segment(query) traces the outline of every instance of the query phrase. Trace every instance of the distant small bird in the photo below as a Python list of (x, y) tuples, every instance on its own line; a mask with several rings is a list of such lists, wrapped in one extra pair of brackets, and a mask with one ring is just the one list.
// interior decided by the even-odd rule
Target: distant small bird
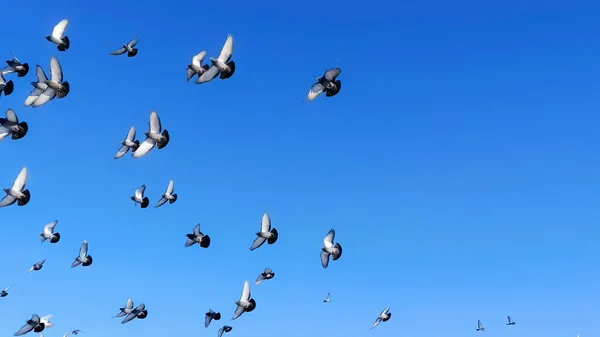
[(482, 324), (480, 320), (478, 320), (477, 323), (477, 327), (476, 331), (479, 331), (484, 332), (485, 330), (485, 329)]
[(61, 65), (56, 57), (52, 57), (50, 63), (51, 67), (51, 75), (50, 80), (46, 80), (45, 83), (47, 86), (46, 88), (35, 100), (32, 105), (34, 107), (39, 107), (46, 104), (56, 98), (60, 99), (66, 97), (70, 91), (70, 85), (68, 81), (64, 81), (63, 75), (63, 71)]
[(513, 321), (511, 317), (512, 316), (507, 316), (508, 322), (506, 325), (516, 325), (516, 322)]
[(132, 126), (126, 138), (121, 144), (121, 146), (114, 158), (114, 159), (118, 159), (124, 156), (129, 150), (131, 148), (132, 152), (135, 152), (138, 148), (140, 144), (139, 140), (135, 140), (136, 132), (135, 127)]
[(204, 248), (208, 248), (210, 246), (211, 240), (210, 236), (203, 234), (200, 230), (200, 224), (197, 224), (193, 229), (193, 233), (190, 234), (186, 234), (187, 238), (186, 242), (185, 247), (189, 247), (197, 243), (198, 243), (200, 247)]
[(2, 140), (10, 135), (13, 140), (17, 140), (23, 138), (27, 134), (28, 130), (28, 124), (25, 122), (20, 122), (16, 114), (13, 110), (9, 108), (6, 112), (6, 118), (0, 118), (0, 140)]
[(331, 254), (333, 261), (338, 260), (342, 255), (342, 247), (337, 241), (334, 245), (335, 235), (335, 229), (330, 229), (330, 230), (324, 239), (324, 245), (321, 249), (322, 251), (320, 256), (321, 256), (322, 267), (325, 269), (328, 267), (329, 261), (329, 257)]
[(11, 287), (8, 287), (2, 290), (0, 290), (0, 298), (2, 298), (8, 296), (9, 293), (8, 292)]
[(89, 266), (93, 263), (93, 259), (91, 255), (88, 255), (88, 241), (84, 240), (81, 247), (80, 248), (79, 252), (79, 256), (74, 259), (76, 260), (72, 263), (71, 268), (73, 268), (81, 264), (83, 265), (83, 267)]
[(272, 270), (271, 268), (265, 268), (264, 272), (263, 272), (260, 274), (259, 275), (255, 282), (255, 285), (257, 285), (261, 283), (265, 280), (269, 280), (273, 278), (274, 278), (275, 274)]
[(232, 329), (232, 327), (227, 325), (224, 325), (223, 327), (218, 330), (218, 337), (222, 337), (223, 333), (227, 333), (231, 331)]
[(42, 269), (44, 264), (46, 261), (46, 259), (39, 261), (32, 265), (32, 266), (29, 270), (29, 272), (36, 271), (38, 271)]
[(249, 281), (245, 281), (243, 291), (240, 300), (236, 301), (237, 308), (232, 319), (232, 321), (236, 319), (246, 312), (252, 312), (256, 306), (256, 302), (251, 296), (250, 286), (248, 282)]
[(78, 335), (78, 334), (83, 332), (82, 330), (76, 329), (77, 330), (73, 330), (71, 333), (74, 335)]
[(222, 80), (230, 78), (235, 72), (236, 67), (235, 62), (231, 60), (234, 48), (233, 35), (229, 35), (221, 51), (220, 55), (216, 58), (209, 57), (212, 64), (209, 69), (204, 72), (198, 77), (197, 84), (205, 83), (213, 80), (219, 73)]
[(144, 319), (148, 316), (148, 312), (145, 308), (147, 307), (143, 303), (139, 305), (134, 309), (134, 303), (132, 299), (128, 298), (127, 302), (126, 307), (120, 309), (120, 313), (114, 317), (121, 317), (126, 316), (121, 323), (124, 324), (134, 319), (135, 318)]
[(7, 65), (2, 71), (2, 75), (7, 75), (13, 73), (17, 73), (18, 77), (22, 77), (26, 76), (29, 70), (29, 66), (28, 63), (21, 63), (13, 54), (13, 60), (8, 60), (6, 61)]
[(204, 59), (206, 54), (206, 51), (202, 51), (196, 55), (192, 58), (192, 63), (187, 65), (187, 81), (188, 81), (196, 75), (200, 76), (206, 71), (209, 69), (209, 65), (205, 64), (206, 65), (202, 65)]
[(326, 97), (331, 97), (337, 95), (341, 89), (341, 81), (335, 79), (342, 73), (340, 68), (327, 69), (322, 77), (317, 78), (317, 83), (313, 84), (309, 92), (307, 99), (310, 101), (314, 100), (316, 98), (324, 92), (326, 92)]
[(9, 189), (7, 188), (3, 189), (6, 195), (0, 202), (0, 207), (4, 207), (9, 206), (17, 202), (17, 206), (22, 206), (27, 205), (30, 200), (31, 195), (29, 190), (25, 188), (27, 181), (28, 172), (27, 168), (23, 168), (15, 180), (12, 187)]
[(328, 293), (325, 300), (322, 301), (325, 303), (331, 302), (331, 295), (332, 294)]
[(256, 249), (263, 245), (267, 241), (269, 245), (273, 244), (277, 241), (278, 237), (278, 232), (276, 228), (271, 228), (271, 220), (268, 214), (266, 212), (263, 216), (261, 224), (261, 231), (256, 233), (257, 237), (253, 243), (250, 248), (251, 251)]
[(55, 228), (59, 220), (55, 220), (50, 223), (44, 226), (43, 232), (41, 234), (40, 232), (41, 242), (42, 243), (49, 239), (51, 243), (55, 243), (59, 242), (61, 238), (60, 233), (54, 233)]
[(155, 207), (159, 207), (163, 205), (164, 205), (168, 200), (170, 204), (174, 203), (176, 201), (178, 196), (174, 192), (174, 181), (170, 180), (169, 184), (166, 191), (162, 196), (158, 203), (157, 203)]
[(44, 71), (40, 65), (36, 65), (36, 70), (37, 82), (30, 82), (34, 88), (29, 95), (25, 101), (24, 106), (32, 106), (39, 97), (48, 87), (46, 83), (48, 79)]
[(205, 326), (207, 329), (213, 319), (214, 320), (217, 321), (221, 319), (221, 315), (220, 312), (215, 312), (214, 310), (210, 309), (209, 310), (206, 314), (205, 312)]
[(7, 81), (1, 71), (0, 74), (0, 97), (3, 92), (4, 96), (9, 96), (14, 90), (14, 82), (11, 80)]
[(131, 200), (135, 202), (134, 206), (135, 205), (139, 203), (142, 209), (148, 207), (149, 203), (149, 198), (144, 196), (146, 185), (144, 184), (137, 189), (136, 190), (134, 196), (131, 196)]
[(390, 311), (390, 306), (389, 306), (384, 309), (375, 321), (371, 328), (372, 329), (376, 327), (382, 322), (386, 322), (391, 318), (392, 314)]
[(64, 51), (68, 50), (70, 46), (70, 42), (69, 38), (65, 34), (67, 27), (69, 22), (68, 19), (63, 19), (54, 27), (51, 35), (46, 36), (46, 39), (57, 46), (58, 51)]
[(133, 158), (139, 158), (148, 154), (156, 145), (160, 149), (164, 148), (170, 141), (170, 137), (169, 133), (167, 129), (162, 130), (161, 122), (159, 117), (157, 113), (153, 111), (150, 116), (150, 130), (144, 133), (147, 138), (143, 141), (135, 152), (133, 152)]
[(110, 53), (112, 55), (121, 55), (127, 52), (127, 56), (129, 57), (133, 57), (137, 55), (138, 51), (138, 49), (133, 47), (137, 46), (138, 41), (137, 39), (133, 39), (128, 44), (124, 44), (123, 43), (122, 48), (118, 49), (117, 50)]
[(40, 318), (37, 314), (33, 314), (31, 318), (27, 320), (26, 324), (17, 331), (13, 336), (19, 336), (24, 335), (32, 331), (36, 333), (42, 332), (46, 328), (52, 328), (54, 323), (50, 322), (52, 315), (47, 315)]

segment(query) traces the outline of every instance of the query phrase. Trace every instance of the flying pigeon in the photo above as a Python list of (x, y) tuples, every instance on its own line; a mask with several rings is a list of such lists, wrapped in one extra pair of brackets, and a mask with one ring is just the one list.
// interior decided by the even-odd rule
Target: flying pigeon
[(8, 287), (3, 290), (0, 290), (0, 298), (2, 298), (8, 296), (8, 290), (12, 287)]
[(52, 328), (54, 323), (50, 322), (52, 315), (47, 315), (40, 318), (37, 314), (33, 314), (32, 316), (23, 327), (20, 328), (13, 336), (19, 336), (24, 335), (32, 331), (36, 333), (42, 332), (46, 328)]
[(46, 37), (47, 40), (56, 45), (59, 51), (64, 51), (68, 50), (70, 46), (70, 42), (69, 38), (65, 34), (67, 27), (69, 22), (68, 19), (62, 19), (53, 29), (52, 34)]
[(263, 272), (260, 274), (259, 275), (255, 282), (255, 285), (257, 285), (261, 283), (265, 280), (269, 280), (273, 278), (274, 278), (275, 274), (272, 270), (271, 268), (265, 268), (264, 272)]
[(155, 207), (159, 207), (163, 205), (164, 205), (168, 200), (170, 204), (174, 203), (177, 199), (177, 194), (173, 193), (174, 191), (174, 184), (173, 180), (171, 180), (167, 188), (166, 192), (162, 196), (158, 203), (157, 203)]
[(220, 54), (217, 59), (210, 57), (210, 60), (212, 64), (209, 69), (204, 72), (198, 77), (197, 84), (205, 83), (213, 80), (219, 73), (222, 80), (230, 78), (235, 72), (235, 62), (231, 60), (232, 55), (234, 48), (233, 39), (232, 35), (228, 35), (228, 37), (222, 49)]
[(278, 232), (276, 228), (271, 228), (271, 220), (268, 214), (266, 212), (263, 216), (261, 226), (261, 231), (256, 233), (257, 237), (253, 243), (250, 248), (251, 251), (256, 249), (263, 245), (267, 241), (269, 245), (273, 244), (277, 241), (278, 237)]
[(6, 96), (10, 95), (14, 90), (14, 83), (11, 79), (7, 82), (1, 71), (0, 74), (0, 97), (2, 93)]
[(317, 83), (313, 84), (311, 88), (307, 97), (309, 101), (312, 101), (324, 92), (326, 92), (326, 97), (330, 97), (334, 96), (340, 92), (341, 88), (341, 81), (335, 79), (342, 73), (340, 68), (327, 69), (322, 77), (317, 78)]
[(511, 317), (512, 316), (507, 316), (508, 322), (506, 325), (516, 325), (516, 322), (513, 321)]
[(28, 63), (21, 63), (13, 54), (13, 60), (8, 60), (6, 61), (7, 65), (2, 71), (2, 75), (5, 75), (13, 73), (17, 73), (18, 77), (22, 77), (26, 76), (29, 70), (29, 66)]
[(34, 264), (32, 266), (29, 270), (29, 272), (36, 271), (38, 271), (42, 269), (44, 264), (46, 261), (46, 259), (43, 260), (38, 262), (37, 262)]
[(479, 319), (477, 323), (477, 327), (476, 331), (480, 331), (484, 332), (485, 330), (485, 329), (482, 324), (480, 320)]
[(135, 152), (133, 152), (133, 158), (139, 158), (148, 154), (156, 145), (160, 149), (164, 148), (170, 141), (170, 137), (167, 129), (162, 130), (161, 123), (160, 119), (157, 113), (153, 111), (150, 116), (150, 130), (144, 133), (147, 138), (143, 141)]
[(193, 233), (190, 234), (186, 234), (187, 238), (188, 238), (186, 242), (185, 247), (189, 247), (197, 243), (198, 243), (200, 247), (204, 248), (208, 248), (210, 245), (211, 241), (210, 236), (206, 235), (203, 234), (200, 230), (200, 224), (197, 224), (193, 229)]
[(58, 220), (54, 220), (54, 221), (44, 226), (44, 229), (42, 233), (40, 233), (41, 240), (41, 244), (42, 243), (49, 239), (51, 243), (55, 243), (59, 242), (61, 237), (59, 232), (55, 233), (54, 234), (54, 230), (57, 224)]
[(121, 317), (126, 316), (121, 323), (124, 324), (134, 319), (135, 318), (144, 319), (148, 316), (148, 312), (145, 308), (145, 304), (139, 304), (134, 310), (133, 306), (134, 304), (130, 297), (125, 308), (120, 308), (120, 313), (115, 317)]
[(218, 337), (222, 337), (223, 333), (227, 333), (231, 331), (232, 329), (232, 327), (227, 325), (224, 325), (223, 327), (218, 330)]
[(81, 330), (78, 329), (74, 330), (70, 333), (73, 335), (79, 335), (77, 334), (84, 332)]
[(133, 311), (133, 308), (134, 304), (132, 299), (130, 298), (128, 298), (127, 302), (125, 307), (118, 309), (121, 311), (117, 315), (112, 318), (115, 318), (124, 317)]
[(330, 293), (328, 293), (325, 300), (323, 300), (324, 303), (331, 302), (331, 297)]
[(256, 302), (251, 296), (250, 286), (248, 282), (249, 281), (245, 281), (243, 291), (240, 300), (235, 302), (237, 306), (236, 310), (231, 320), (234, 320), (241, 316), (245, 312), (252, 312), (256, 306)]
[(376, 327), (382, 322), (386, 322), (391, 318), (392, 314), (390, 311), (390, 306), (389, 306), (384, 309), (375, 321), (371, 328), (372, 329)]
[(34, 88), (29, 95), (25, 101), (24, 106), (32, 106), (38, 98), (48, 87), (46, 83), (48, 79), (44, 71), (39, 64), (38, 66), (37, 64), (36, 69), (37, 82), (30, 82)]
[(12, 187), (3, 189), (6, 195), (0, 202), (0, 207), (4, 207), (9, 206), (17, 202), (17, 206), (22, 206), (27, 205), (30, 200), (30, 191), (25, 188), (27, 181), (28, 172), (27, 168), (23, 168), (15, 180)]
[(13, 110), (9, 108), (6, 112), (6, 118), (0, 118), (0, 140), (4, 139), (10, 135), (13, 140), (17, 140), (23, 138), (27, 134), (28, 130), (28, 124), (25, 122), (19, 122), (18, 118), (16, 114)]
[(207, 329), (213, 319), (214, 320), (217, 321), (221, 319), (221, 315), (220, 312), (216, 312), (211, 309), (209, 309), (209, 310), (205, 315), (205, 326)]
[(121, 48), (114, 51), (109, 54), (114, 55), (121, 55), (127, 52), (127, 56), (129, 57), (133, 57), (137, 55), (138, 51), (138, 49), (133, 47), (137, 46), (138, 41), (137, 39), (133, 39), (127, 44), (123, 44)]
[(88, 255), (88, 241), (84, 240), (81, 247), (80, 248), (79, 252), (79, 256), (74, 259), (76, 260), (72, 263), (71, 268), (73, 268), (81, 264), (83, 265), (83, 267), (89, 266), (93, 263), (93, 259), (91, 255)]
[(144, 196), (145, 188), (146, 190), (146, 186), (145, 184), (141, 186), (135, 191), (135, 192), (134, 196), (131, 196), (131, 201), (132, 199), (135, 203), (134, 205), (138, 203), (141, 205), (141, 208), (145, 208), (148, 207), (149, 203), (149, 198)]
[(187, 65), (187, 81), (188, 81), (196, 75), (201, 76), (205, 71), (209, 69), (209, 65), (205, 64), (206, 65), (202, 65), (202, 63), (205, 57), (206, 53), (206, 51), (201, 51), (199, 54), (195, 55), (192, 59), (192, 63)]
[(45, 83), (48, 86), (43, 91), (33, 103), (33, 107), (38, 107), (48, 103), (55, 98), (63, 98), (67, 96), (70, 90), (70, 85), (68, 81), (63, 81), (63, 73), (61, 65), (56, 57), (52, 57), (50, 62), (51, 70), (51, 76), (50, 80), (46, 80)]
[(330, 230), (324, 239), (324, 246), (322, 247), (321, 258), (322, 266), (324, 269), (328, 267), (329, 261), (329, 256), (331, 255), (334, 261), (339, 259), (342, 255), (342, 247), (337, 241), (334, 245), (335, 233), (335, 229), (330, 229)]
[(138, 148), (140, 144), (139, 140), (135, 140), (136, 132), (135, 127), (132, 126), (126, 138), (121, 144), (122, 145), (115, 156), (114, 159), (118, 159), (122, 157), (127, 153), (130, 148), (132, 149), (132, 152), (135, 152)]

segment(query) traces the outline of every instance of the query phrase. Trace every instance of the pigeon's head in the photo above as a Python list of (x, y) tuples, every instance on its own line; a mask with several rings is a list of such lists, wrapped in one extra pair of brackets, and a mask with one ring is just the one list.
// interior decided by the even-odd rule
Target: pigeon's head
[(56, 243), (60, 241), (61, 237), (60, 233), (54, 233), (50, 239), (51, 244), (52, 243)]
[(28, 63), (25, 63), (21, 65), (22, 67), (18, 72), (18, 77), (23, 77), (27, 75), (30, 68), (29, 67)]
[(245, 312), (252, 312), (256, 307), (256, 302), (252, 297), (249, 301), (249, 305), (245, 308)]
[(91, 255), (89, 255), (86, 257), (86, 261), (81, 264), (85, 267), (88, 266), (89, 266), (93, 263), (93, 259)]
[(139, 319), (145, 319), (147, 317), (148, 313), (148, 311), (147, 310), (143, 310), (139, 312), (136, 317)]

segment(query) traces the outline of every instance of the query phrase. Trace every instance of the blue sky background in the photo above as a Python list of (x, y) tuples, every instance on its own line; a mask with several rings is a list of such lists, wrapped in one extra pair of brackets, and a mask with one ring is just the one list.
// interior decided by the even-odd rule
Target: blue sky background
[[(11, 336), (33, 313), (54, 315), (55, 328), (46, 331), (46, 337), (61, 336), (72, 327), (84, 330), (87, 336), (216, 336), (219, 325), (233, 323), (232, 337), (266, 333), (289, 336), (475, 336), (477, 318), (487, 327), (486, 336), (598, 336), (598, 263), (600, 166), (598, 41), (600, 5), (593, 1), (467, 1), (273, 2), (107, 1), (97, 2), (66, 0), (43, 6), (31, 2), (18, 3), (18, 12), (3, 16), (3, 58), (10, 59), (10, 50), (33, 68), (26, 78), (11, 77), (17, 87), (11, 96), (0, 98), (0, 111), (11, 107), (31, 128), (25, 139), (1, 141), (0, 187), (9, 187), (23, 166), (29, 167), (30, 204), (1, 209), (0, 288), (14, 284), (9, 296), (0, 300), (0, 335)], [(237, 71), (229, 80), (199, 85), (185, 82), (185, 67), (201, 49), (216, 57), (229, 33), (234, 34)], [(47, 72), (51, 56), (58, 56), (71, 89), (69, 96), (37, 109), (22, 107), (39, 63)], [(172, 136), (169, 146), (140, 159), (112, 159), (132, 124), (142, 139), (152, 110), (156, 110)], [(343, 88), (339, 96), (302, 102), (315, 79), (330, 67), (341, 67)], [(258, 308), (229, 323), (245, 279), (252, 282), (265, 267), (272, 267), (277, 277), (251, 289)], [(154, 205), (172, 178), (175, 182), (178, 203), (140, 210), (128, 199), (143, 182)], [(342, 258), (323, 270), (318, 259), (323, 237), (332, 226), (345, 250)], [(276, 244), (249, 251), (264, 212), (268, 212), (281, 237)], [(150, 309), (148, 318), (123, 325), (113, 317), (129, 296)], [(69, 18), (70, 50), (61, 54), (44, 38), (62, 18)], [(185, 236), (197, 222), (213, 238), (210, 249), (184, 248)], [(134, 36), (140, 37), (139, 55), (132, 59), (107, 55)], [(42, 227), (56, 218), (62, 239), (57, 245), (38, 243)], [(93, 266), (69, 268), (83, 240), (88, 239)], [(374, 330), (367, 330), (381, 310), (390, 303), (394, 317)], [(205, 330), (202, 317), (210, 307), (223, 313), (224, 319)], [(46, 257), (48, 261), (41, 272), (26, 274), (31, 264)], [(518, 322), (516, 327), (505, 327), (508, 313)], [(332, 303), (321, 303), (327, 292), (332, 292)]]

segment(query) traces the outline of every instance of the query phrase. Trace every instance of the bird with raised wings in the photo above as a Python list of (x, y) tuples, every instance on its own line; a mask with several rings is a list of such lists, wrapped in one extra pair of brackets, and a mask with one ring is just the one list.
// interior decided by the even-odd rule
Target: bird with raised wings
[(221, 319), (221, 314), (222, 313), (218, 312), (213, 311), (215, 310), (209, 309), (209, 311), (205, 313), (205, 327), (208, 328), (208, 327), (212, 321), (213, 320), (217, 321)]
[(324, 239), (324, 245), (321, 249), (321, 253), (320, 257), (321, 257), (322, 266), (324, 269), (328, 267), (330, 255), (334, 261), (338, 260), (342, 255), (342, 247), (337, 241), (334, 245), (335, 235), (335, 229), (330, 229), (330, 230)]
[(129, 150), (130, 149), (134, 152), (137, 150), (140, 144), (139, 140), (135, 140), (136, 132), (135, 127), (132, 126), (126, 138), (121, 144), (121, 146), (114, 158), (114, 159), (118, 159), (124, 156)]
[(372, 329), (378, 326), (380, 323), (385, 322), (386, 322), (391, 318), (392, 314), (390, 311), (390, 306), (388, 306), (382, 311), (375, 321), (371, 328)]
[(52, 317), (52, 315), (47, 315), (40, 318), (37, 314), (33, 314), (31, 318), (27, 320), (25, 325), (18, 330), (13, 336), (19, 336), (24, 335), (32, 331), (36, 333), (42, 332), (46, 328), (52, 328), (53, 324), (50, 320)]
[(29, 66), (28, 63), (21, 63), (19, 59), (17, 59), (17, 57), (13, 55), (13, 60), (8, 60), (6, 61), (7, 65), (2, 71), (2, 75), (6, 75), (14, 73), (18, 73), (17, 74), (18, 77), (22, 77), (26, 76), (29, 70)]
[(155, 207), (159, 207), (163, 205), (168, 201), (171, 204), (175, 202), (176, 201), (178, 196), (174, 192), (174, 181), (170, 180), (169, 184), (166, 191), (161, 197), (159, 201), (155, 206)]
[(251, 312), (255, 309), (256, 305), (256, 301), (251, 297), (251, 292), (249, 283), (245, 280), (242, 294), (239, 300), (235, 302), (237, 306), (236, 310), (232, 319), (232, 321), (236, 319), (246, 312)]
[(30, 269), (29, 268), (29, 272), (36, 271), (38, 271), (42, 269), (44, 264), (46, 261), (46, 259), (42, 259), (44, 260), (39, 261), (32, 265)]
[(88, 241), (84, 240), (80, 248), (79, 253), (79, 254), (75, 259), (71, 266), (71, 268), (73, 268), (81, 264), (84, 267), (89, 266), (93, 263), (93, 259), (91, 255), (88, 254)]
[(326, 297), (323, 301), (325, 303), (331, 302), (331, 295), (329, 292)]
[(135, 190), (135, 192), (133, 196), (131, 196), (131, 200), (134, 201), (134, 205), (140, 204), (141, 208), (145, 208), (148, 207), (149, 203), (150, 203), (149, 198), (144, 196), (146, 185), (144, 184), (139, 187), (139, 188)]
[(227, 325), (225, 325), (219, 329), (218, 332), (218, 337), (222, 337), (223, 333), (227, 333), (231, 331), (232, 329), (232, 327)]
[(68, 50), (70, 46), (70, 42), (69, 38), (65, 34), (69, 22), (68, 19), (62, 19), (53, 29), (52, 34), (45, 37), (50, 42), (56, 45), (59, 51), (64, 51)]
[(208, 69), (199, 76), (196, 82), (198, 84), (209, 82), (215, 78), (219, 75), (222, 80), (227, 79), (231, 77), (235, 72), (236, 67), (235, 62), (231, 60), (234, 48), (234, 43), (232, 35), (228, 35), (227, 39), (219, 55), (216, 59), (212, 57), (209, 58), (212, 64)]
[(335, 68), (326, 70), (323, 76), (318, 78), (316, 83), (312, 86), (308, 94), (307, 100), (312, 101), (324, 92), (326, 92), (326, 97), (331, 97), (337, 95), (341, 89), (341, 81), (337, 79), (341, 72), (341, 68)]
[(56, 57), (51, 58), (50, 66), (51, 74), (50, 79), (45, 81), (45, 83), (47, 86), (45, 90), (33, 101), (32, 106), (35, 107), (39, 107), (46, 104), (56, 98), (60, 99), (66, 97), (70, 91), (70, 85), (68, 81), (64, 81), (62, 67), (60, 63)]
[(480, 320), (478, 320), (477, 323), (477, 327), (476, 331), (479, 331), (484, 332), (485, 330), (485, 329)]
[(0, 298), (7, 297), (9, 293), (8, 291), (12, 288), (10, 286), (2, 290), (0, 290)]
[(144, 156), (147, 154), (156, 146), (160, 149), (164, 148), (170, 141), (170, 137), (169, 133), (167, 129), (162, 130), (161, 122), (158, 114), (154, 111), (152, 111), (150, 117), (150, 130), (144, 133), (147, 138), (142, 142), (138, 148), (132, 155), (135, 158), (139, 158)]
[(41, 243), (44, 243), (46, 240), (50, 240), (50, 243), (56, 243), (60, 241), (61, 237), (60, 233), (56, 232), (57, 233), (54, 232), (56, 225), (57, 227), (58, 220), (55, 220), (50, 223), (44, 226), (43, 232), (40, 233)]
[(30, 82), (34, 88), (26, 99), (24, 105), (27, 106), (32, 106), (39, 97), (49, 86), (45, 83), (48, 79), (44, 71), (40, 65), (36, 65), (36, 70), (37, 82)]
[(14, 82), (11, 80), (7, 81), (1, 71), (0, 73), (0, 97), (3, 93), (5, 97), (6, 96), (9, 96), (14, 90)]
[(148, 313), (145, 304), (142, 303), (128, 313), (121, 323), (122, 324), (129, 322), (135, 318), (141, 319), (145, 319), (147, 317)]
[(19, 122), (18, 116), (16, 114), (13, 110), (9, 108), (6, 112), (6, 118), (0, 118), (0, 140), (2, 140), (10, 135), (13, 140), (17, 140), (23, 138), (27, 134), (28, 130), (28, 124), (25, 122)]
[(507, 316), (508, 322), (506, 325), (516, 325), (516, 322), (513, 321), (511, 317), (512, 316)]
[(196, 55), (192, 57), (192, 63), (187, 65), (187, 82), (191, 79), (196, 75), (200, 76), (206, 71), (209, 69), (209, 65), (205, 64), (205, 65), (202, 64), (206, 54), (206, 51), (202, 51)]
[(11, 188), (7, 188), (3, 189), (6, 195), (0, 202), (0, 207), (4, 207), (9, 206), (17, 202), (17, 206), (23, 206), (28, 204), (30, 200), (31, 195), (29, 190), (25, 189), (27, 181), (28, 173), (27, 168), (23, 168), (15, 180)]
[(197, 243), (200, 247), (204, 248), (208, 248), (210, 245), (211, 241), (210, 236), (203, 234), (200, 230), (200, 224), (197, 224), (193, 229), (193, 233), (187, 234), (186, 233), (187, 239), (185, 246), (185, 247), (189, 247)]
[(122, 47), (110, 53), (110, 55), (121, 55), (127, 53), (128, 58), (129, 57), (133, 57), (137, 55), (138, 51), (138, 49), (134, 47), (137, 45), (138, 41), (137, 39), (132, 39), (131, 41), (126, 44), (123, 44)]
[(263, 272), (258, 276), (255, 282), (255, 285), (257, 285), (261, 283), (265, 280), (269, 280), (273, 278), (274, 278), (275, 274), (272, 270), (271, 268), (265, 268)]
[(278, 238), (278, 232), (276, 228), (271, 228), (271, 220), (268, 214), (264, 213), (261, 223), (261, 231), (254, 233), (258, 236), (253, 243), (250, 248), (251, 251), (256, 249), (263, 245), (266, 241), (270, 245), (275, 243)]

